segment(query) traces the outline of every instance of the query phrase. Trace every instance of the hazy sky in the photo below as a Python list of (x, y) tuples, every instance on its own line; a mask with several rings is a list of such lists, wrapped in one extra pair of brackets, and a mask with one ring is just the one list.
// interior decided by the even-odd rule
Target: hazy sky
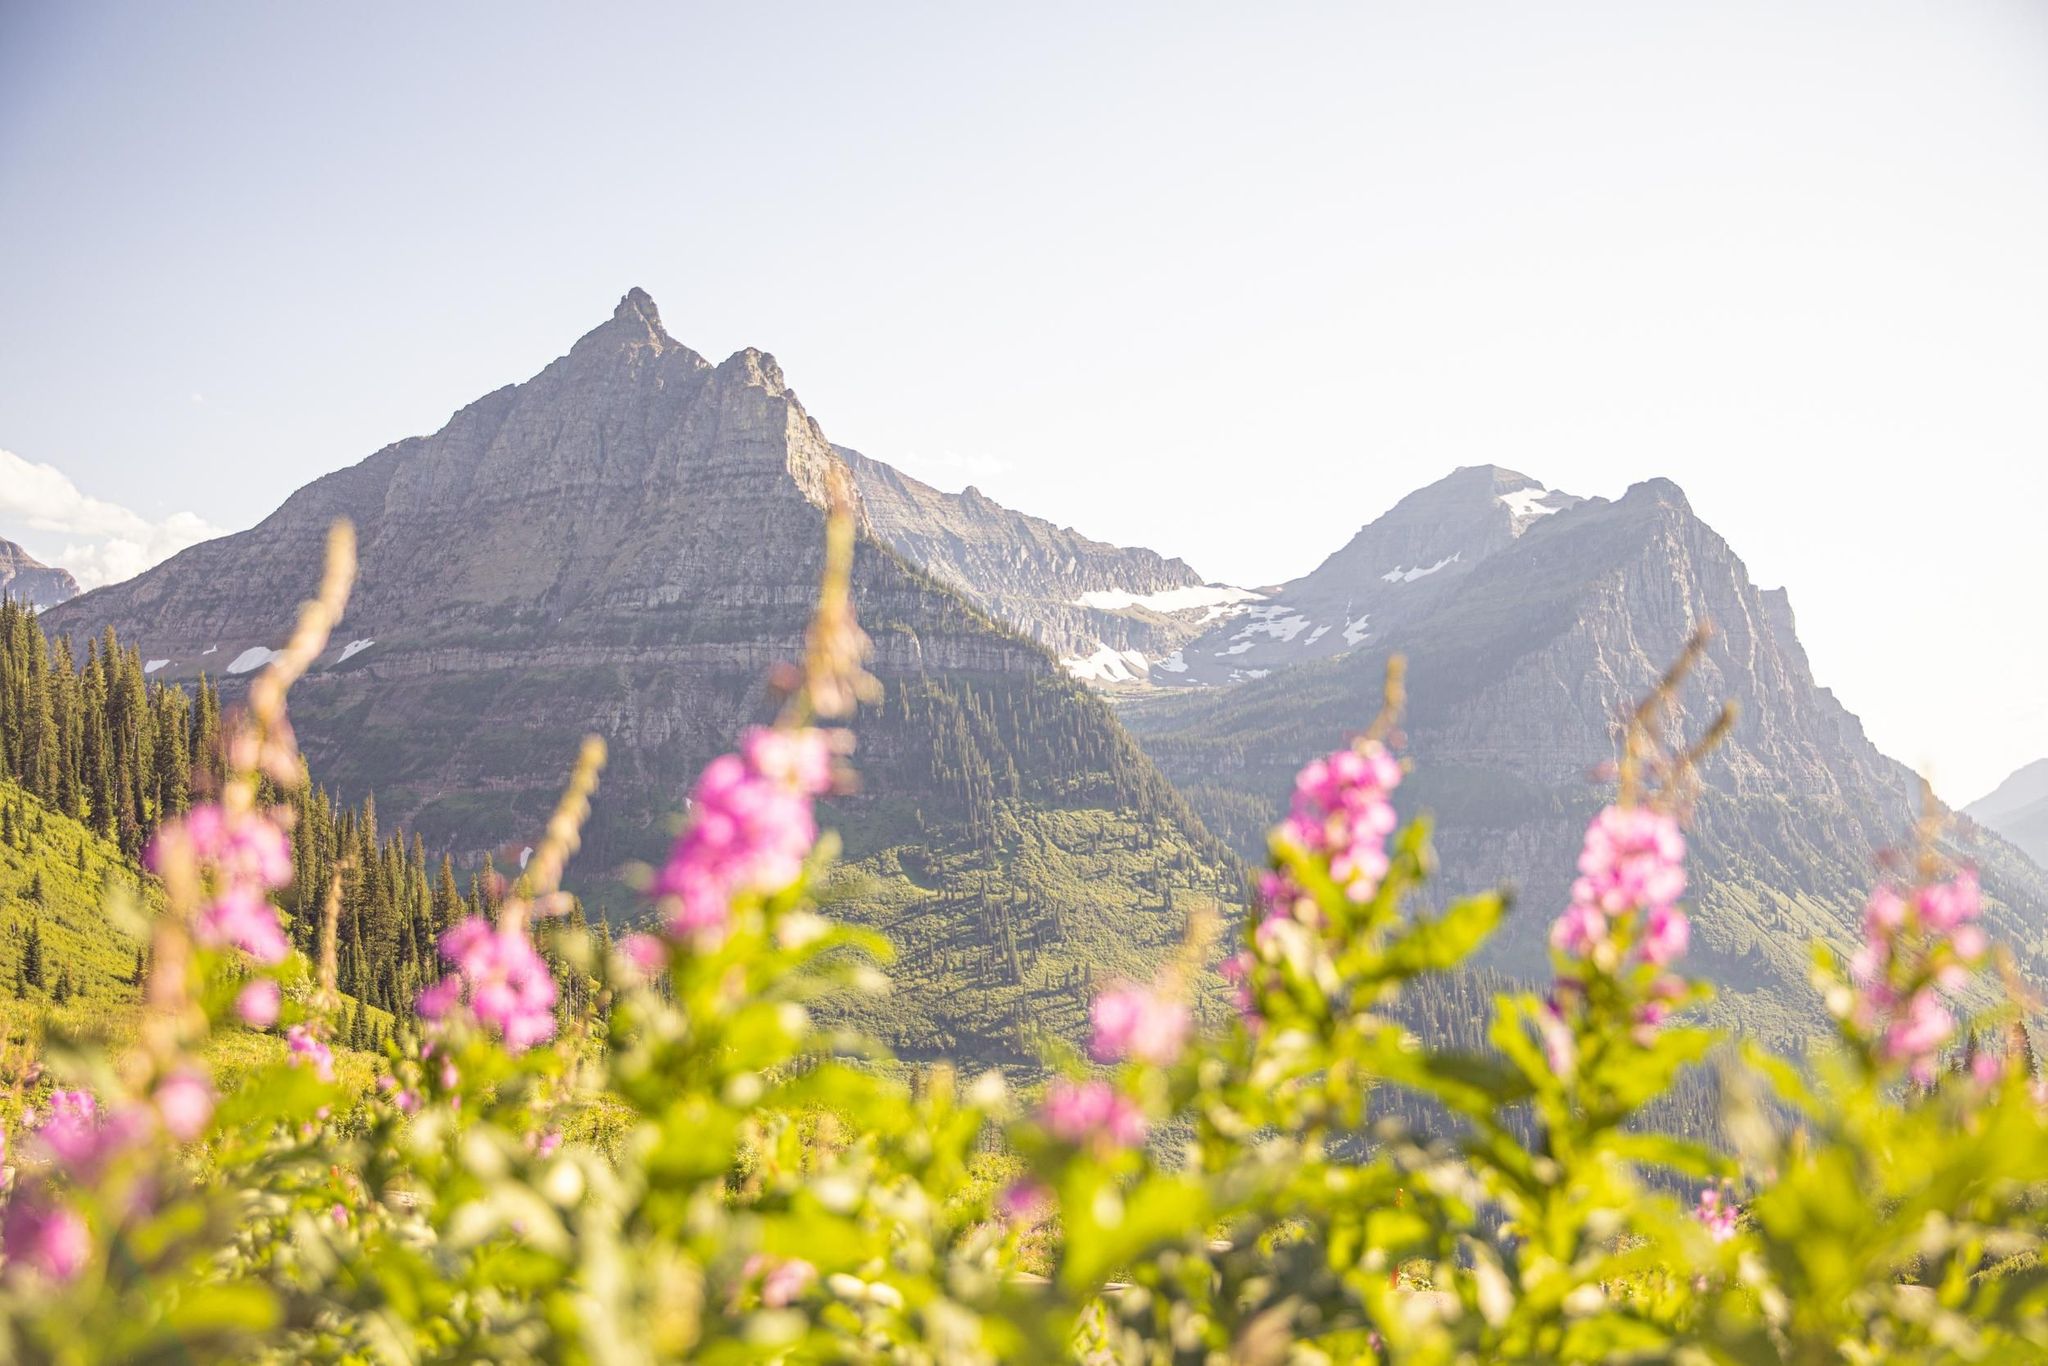
[(2048, 4), (1719, 3), (1709, 5), (1031, 6), (1001, 18), (991, 6), (0, 6), (0, 451), (0, 533), (101, 578), (130, 572), (195, 536), (251, 524), (295, 488), (544, 365), (637, 283), (655, 294), (671, 332), (716, 359), (748, 343), (772, 350), (828, 434), (950, 489), (965, 484), (1098, 537), (1183, 555), (1208, 577), (1260, 584), (1301, 574), (1404, 492), (1462, 463), (1499, 462), (1576, 492), (1612, 496), (1651, 474), (1675, 478), (1765, 585), (1787, 584), (1817, 672), (1895, 753), (1965, 800), (2048, 748), (2048, 573)]

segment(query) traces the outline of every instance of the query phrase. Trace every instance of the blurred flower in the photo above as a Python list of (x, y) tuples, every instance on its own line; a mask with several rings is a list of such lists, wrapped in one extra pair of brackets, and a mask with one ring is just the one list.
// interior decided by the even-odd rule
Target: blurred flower
[(82, 1217), (75, 1210), (57, 1201), (49, 1191), (39, 1188), (16, 1192), (0, 1221), (0, 1242), (10, 1271), (17, 1267), (29, 1268), (55, 1282), (67, 1282), (75, 1277), (90, 1257), (92, 1249), (90, 1233)]
[(268, 893), (291, 883), (293, 874), (290, 846), (284, 830), (270, 816), (260, 813), (231, 814), (218, 804), (202, 804), (159, 829), (146, 854), (145, 865), (162, 875), (176, 863), (186, 864), (199, 879), (205, 899), (194, 922), (194, 932), (202, 943), (234, 946), (264, 964), (280, 962), (291, 949)]
[(1098, 1062), (1110, 1062), (1126, 1058), (1166, 1067), (1178, 1060), (1193, 1029), (1193, 1016), (1186, 1003), (1170, 998), (1153, 989), (1125, 984), (1098, 995), (1090, 1009), (1094, 1032), (1090, 1050)]
[(720, 756), (707, 765), (691, 793), (692, 817), (653, 886), (655, 897), (673, 902), (669, 921), (672, 932), (686, 934), (723, 929), (735, 895), (773, 893), (796, 881), (817, 836), (811, 801), (831, 786), (832, 741), (827, 732), (816, 728), (786, 731), (755, 727), (743, 737), (739, 753)]
[(154, 1099), (157, 1111), (166, 1131), (180, 1141), (189, 1141), (202, 1133), (212, 1116), (215, 1104), (215, 1093), (205, 1074), (192, 1067), (186, 1067), (172, 1073), (158, 1084)]
[(469, 916), (442, 935), (441, 952), (457, 973), (422, 994), (418, 1004), (424, 1018), (438, 1018), (452, 1006), (456, 991), (463, 995), (473, 1016), (499, 1033), (508, 1051), (521, 1052), (554, 1036), (557, 989), (549, 968), (523, 930), (511, 922), (495, 926), (481, 917)]
[(776, 1309), (785, 1308), (799, 1299), (817, 1279), (816, 1268), (808, 1261), (797, 1258), (779, 1258), (757, 1252), (748, 1258), (741, 1269), (743, 1278), (750, 1281), (758, 1277), (761, 1302), (767, 1308)]
[(288, 1060), (291, 1065), (310, 1067), (322, 1082), (332, 1082), (334, 1078), (332, 1051), (326, 1043), (316, 1037), (303, 1025), (292, 1025), (287, 1033)]
[(240, 1019), (251, 1028), (267, 1029), (276, 1023), (280, 1013), (281, 991), (277, 982), (267, 978), (259, 978), (249, 982), (236, 996), (235, 1009)]
[(1724, 1243), (1736, 1235), (1739, 1210), (1718, 1187), (1700, 1190), (1693, 1216), (1706, 1227), (1714, 1242)]
[(1056, 1138), (1070, 1143), (1113, 1148), (1130, 1148), (1144, 1143), (1147, 1124), (1134, 1103), (1104, 1080), (1077, 1082), (1061, 1079), (1049, 1084), (1041, 1110), (1047, 1130)]

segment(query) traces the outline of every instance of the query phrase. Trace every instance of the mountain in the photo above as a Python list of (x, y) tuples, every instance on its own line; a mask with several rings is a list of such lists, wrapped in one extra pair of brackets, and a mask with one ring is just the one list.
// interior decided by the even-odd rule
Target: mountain
[(48, 608), (75, 597), (80, 591), (78, 583), (69, 571), (45, 565), (30, 555), (18, 544), (0, 538), (0, 595), (23, 600), (38, 608)]
[(2022, 850), (2037, 864), (2048, 868), (2048, 759), (2041, 759), (2024, 766), (2011, 775), (1992, 792), (1964, 808), (1965, 814), (2004, 837)]
[[(1372, 629), (1357, 649), (1223, 689), (1193, 689), (1130, 700), (1121, 713), (1210, 825), (1251, 855), (1304, 757), (1339, 744), (1378, 710), (1387, 656), (1400, 651), (1410, 661), (1406, 741), (1415, 771), (1400, 793), (1405, 809), (1433, 813), (1447, 892), (1508, 883), (1520, 888), (1519, 907), (1490, 951), (1493, 964), (1514, 975), (1548, 976), (1544, 933), (1567, 894), (1581, 827), (1609, 790), (1591, 776), (1613, 757), (1621, 720), (1703, 621), (1717, 629), (1681, 700), (1686, 733), (1699, 733), (1724, 698), (1741, 708), (1732, 736), (1705, 761), (1694, 821), (1694, 967), (1725, 987), (1721, 1011), (1765, 1032), (1804, 1033), (1819, 1022), (1807, 981), (1809, 940), (1850, 941), (1879, 852), (1910, 834), (1919, 788), (1913, 773), (1875, 749), (1855, 716), (1813, 678), (1785, 592), (1757, 589), (1735, 551), (1694, 513), (1680, 489), (1664, 479), (1635, 485), (1620, 500), (1564, 500), (1502, 470), (1463, 470), (1405, 501), (1317, 571), (1349, 584), (1406, 566), (1374, 602)], [(1993, 925), (2040, 970), (2048, 941), (2048, 880), (2004, 841), (1963, 826), (1964, 854), (1982, 867)], [(1548, 513), (1488, 512), (1483, 502), (1524, 492)], [(1441, 509), (1441, 542), (1402, 522), (1424, 505)]]
[(865, 511), (876, 534), (903, 557), (1057, 655), (1071, 676), (1106, 686), (1144, 681), (1156, 661), (1168, 656), (1234, 605), (1259, 600), (1259, 593), (1206, 582), (1184, 562), (1145, 550), (1111, 546), (995, 503), (971, 485), (958, 495), (941, 492), (859, 452), (837, 447), (855, 477)]
[(1541, 520), (1582, 501), (1571, 495), (1549, 490), (1528, 476), (1494, 466), (1462, 467), (1444, 479), (1407, 496), (1305, 576), (1268, 591), (1261, 602), (1233, 604), (1224, 619), (1154, 668), (1151, 680), (1170, 685), (1219, 685), (1258, 679), (1278, 669), (1351, 651), (1387, 636), (1408, 619), (1428, 615), (1455, 585)]
[[(324, 528), (337, 516), (356, 523), (362, 574), (341, 632), (293, 695), (293, 720), (316, 777), (424, 834), (430, 845), (473, 857), (540, 829), (584, 732), (606, 735), (613, 753), (571, 885), (616, 919), (632, 911), (618, 869), (633, 860), (659, 860), (693, 774), (769, 708), (762, 679), (775, 662), (797, 657), (819, 574), (827, 480), (842, 460), (768, 354), (749, 348), (715, 364), (669, 336), (650, 297), (634, 289), (608, 319), (532, 378), (462, 407), (439, 432), (398, 442), (301, 489), (255, 528), (191, 548), (129, 582), (87, 593), (47, 615), (47, 629), (80, 639), (110, 625), (141, 647), (152, 675), (167, 680), (219, 673), (231, 693), (283, 643), (296, 603), (317, 580)], [(1077, 1031), (1089, 975), (1141, 973), (1179, 940), (1191, 899), (1233, 893), (1236, 868), (1099, 699), (1070, 680), (1051, 655), (899, 555), (862, 514), (854, 589), (886, 698), (855, 721), (865, 794), (835, 804), (848, 861), (834, 900), (843, 914), (885, 928), (899, 941), (898, 996), (871, 1008), (872, 1020), (906, 1051), (1021, 1058), (1036, 1028)]]

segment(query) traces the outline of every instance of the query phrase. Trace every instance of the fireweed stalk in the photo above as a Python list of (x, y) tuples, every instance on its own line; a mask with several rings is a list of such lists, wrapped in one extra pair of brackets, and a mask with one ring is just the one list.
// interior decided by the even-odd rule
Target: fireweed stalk
[[(234, 997), (245, 1023), (276, 1019), (274, 972), (291, 952), (271, 895), (292, 880), (289, 836), (281, 813), (259, 805), (262, 782), (293, 788), (304, 776), (284, 706), (287, 690), (321, 652), (344, 609), (355, 569), (353, 532), (344, 522), (330, 532), (324, 578), (317, 598), (305, 603), (289, 643), (251, 684), (247, 705), (232, 717), (225, 747), (226, 777), (216, 801), (197, 806), (160, 829), (144, 860), (166, 889), (167, 911), (155, 920), (139, 1038), (119, 1069), (104, 1105), (89, 1090), (55, 1090), (47, 1113), (34, 1125), (28, 1161), (16, 1175), (0, 1231), (8, 1275), (69, 1282), (90, 1270), (99, 1248), (150, 1221), (170, 1179), (162, 1169), (176, 1145), (200, 1141), (212, 1126), (217, 1098), (210, 1071), (191, 1050), (221, 1008), (208, 984), (220, 976), (258, 975)], [(294, 1024), (289, 1055), (311, 1057), (324, 1081), (333, 1077), (327, 1047), (310, 1027)]]

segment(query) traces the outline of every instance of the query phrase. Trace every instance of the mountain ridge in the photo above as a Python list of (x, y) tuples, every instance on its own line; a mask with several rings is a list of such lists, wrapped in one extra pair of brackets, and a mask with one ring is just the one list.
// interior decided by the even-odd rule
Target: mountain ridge
[(69, 570), (44, 564), (15, 542), (0, 537), (0, 594), (20, 599), (39, 609), (55, 606), (78, 595), (81, 588)]
[[(462, 406), (438, 432), (397, 442), (298, 491), (254, 528), (186, 551), (131, 581), (78, 599), (47, 619), (49, 630), (83, 637), (111, 624), (145, 650), (166, 680), (224, 671), (231, 690), (281, 644), (297, 600), (318, 577), (321, 532), (336, 515), (356, 522), (361, 572), (345, 621), (294, 694), (293, 719), (313, 770), (352, 800), (366, 795), (440, 849), (476, 854), (540, 826), (583, 733), (606, 735), (613, 752), (574, 877), (601, 910), (624, 915), (623, 864), (659, 858), (691, 777), (771, 708), (763, 680), (779, 662), (799, 657), (820, 572), (827, 484), (844, 465), (769, 353), (747, 347), (715, 365), (667, 335), (651, 299), (638, 290), (537, 375)], [(866, 793), (834, 805), (850, 858), (838, 905), (850, 917), (889, 927), (904, 942), (904, 989), (876, 1021), (904, 1049), (1019, 1058), (1038, 1024), (1078, 1032), (1082, 980), (1095, 970), (1143, 975), (1179, 941), (1184, 914), (1175, 897), (1228, 895), (1234, 866), (1098, 699), (1069, 680), (1052, 655), (901, 557), (857, 511), (854, 592), (885, 698), (855, 721)], [(949, 890), (972, 880), (990, 889), (972, 898)]]

